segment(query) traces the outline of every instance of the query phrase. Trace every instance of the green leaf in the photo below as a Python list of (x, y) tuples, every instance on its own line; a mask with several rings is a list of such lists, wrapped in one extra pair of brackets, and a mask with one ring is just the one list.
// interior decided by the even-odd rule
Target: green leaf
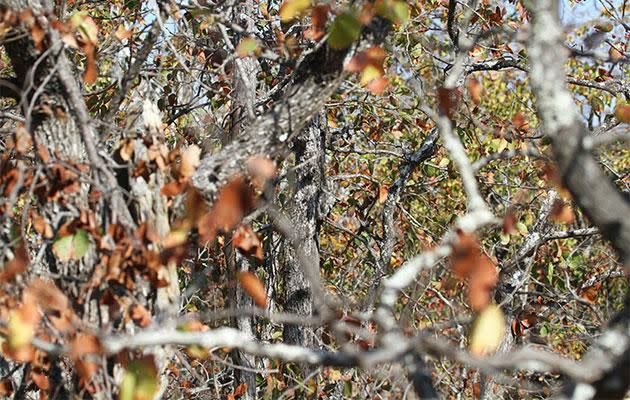
[(73, 258), (73, 236), (66, 236), (56, 240), (53, 244), (53, 251), (59, 260), (64, 261), (68, 261)]
[(79, 229), (74, 236), (74, 254), (76, 259), (80, 259), (84, 257), (88, 250), (90, 245), (89, 237), (86, 231)]
[(332, 23), (329, 30), (328, 45), (334, 49), (343, 49), (349, 47), (359, 37), (361, 29), (361, 25), (354, 14), (347, 11), (346, 13), (340, 14)]
[(386, 0), (378, 3), (378, 5), (376, 9), (376, 13), (389, 20), (395, 24), (400, 25), (405, 23), (409, 19), (410, 13), (409, 7), (405, 1), (398, 1)]
[(120, 387), (120, 400), (152, 400), (157, 392), (159, 387), (158, 382), (158, 372), (152, 357), (146, 357), (141, 359), (132, 361), (129, 365), (127, 370), (124, 374)]
[(549, 332), (548, 333), (548, 329), (546, 325), (542, 325), (539, 332), (540, 334), (540, 336), (547, 336)]
[(509, 244), (510, 240), (510, 235), (508, 234), (501, 233), (500, 235), (501, 243), (502, 245), (506, 245)]
[(516, 228), (521, 235), (526, 236), (528, 233), (528, 229), (526, 225), (522, 222), (518, 222), (516, 225)]
[(56, 240), (53, 244), (53, 251), (54, 253), (60, 261), (78, 260), (84, 257), (88, 250), (90, 245), (90, 240), (86, 231), (79, 229), (75, 234), (62, 237)]

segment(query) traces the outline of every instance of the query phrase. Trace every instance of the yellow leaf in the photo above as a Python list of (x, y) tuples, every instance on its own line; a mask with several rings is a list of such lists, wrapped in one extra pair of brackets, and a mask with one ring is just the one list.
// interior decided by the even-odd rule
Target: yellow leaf
[(474, 323), (470, 338), (470, 351), (474, 354), (481, 356), (493, 353), (499, 346), (503, 338), (505, 331), (505, 318), (500, 308), (494, 304), (490, 304), (479, 314)]
[(287, 22), (292, 20), (298, 17), (306, 11), (311, 5), (311, 0), (285, 0), (281, 6), (279, 12), (280, 18), (282, 22)]

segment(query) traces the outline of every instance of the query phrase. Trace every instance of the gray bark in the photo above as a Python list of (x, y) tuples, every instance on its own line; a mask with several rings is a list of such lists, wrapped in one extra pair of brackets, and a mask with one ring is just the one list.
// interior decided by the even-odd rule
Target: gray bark
[[(567, 56), (564, 48), (562, 26), (558, 17), (558, 2), (554, 0), (537, 0), (528, 6), (532, 17), (532, 27), (528, 47), (530, 63), (530, 80), (544, 132), (551, 140), (554, 157), (564, 182), (584, 212), (616, 250), (622, 262), (629, 263), (630, 257), (630, 204), (627, 196), (619, 191), (598, 165), (597, 161), (583, 143), (588, 134), (566, 85), (566, 77), (563, 68)], [(630, 369), (630, 293), (626, 293), (625, 309), (611, 323), (584, 358), (584, 368), (592, 372), (592, 381), (569, 386), (567, 394), (576, 399), (620, 399), (624, 397), (630, 384), (628, 377)]]
[[(256, 99), (256, 77), (259, 67), (257, 61), (251, 57), (238, 58), (234, 61), (233, 72), (232, 111), (232, 122), (230, 130), (226, 132), (222, 140), (224, 146), (229, 147), (233, 141), (241, 136), (244, 129), (251, 121), (254, 115), (253, 111)], [(234, 370), (235, 378), (235, 386), (242, 383), (247, 384), (247, 389), (241, 398), (245, 400), (256, 399), (256, 374), (250, 370), (256, 368), (256, 359), (253, 355), (238, 351), (235, 351), (233, 356), (235, 364), (244, 368)], [(250, 265), (249, 261), (235, 250), (229, 242), (224, 248), (226, 260), (231, 282), (238, 282), (238, 272), (255, 270), (255, 266)], [(229, 301), (234, 309), (250, 308), (254, 305), (251, 297), (237, 284), (229, 293)], [(253, 316), (238, 316), (233, 319), (233, 325), (250, 338), (255, 338), (255, 326)], [(253, 20), (248, 14), (254, 10), (253, 0), (248, 0), (237, 8), (238, 18), (249, 30), (253, 29)]]
[[(319, 265), (319, 207), (324, 181), (324, 164), (325, 160), (324, 145), (324, 133), (321, 127), (322, 118), (316, 117), (308, 128), (295, 138), (293, 145), (295, 156), (295, 166), (293, 188), (290, 200), (287, 206), (287, 214), (293, 224), (295, 235), (299, 238), (299, 244), (306, 257), (313, 261), (313, 265)], [(286, 312), (307, 316), (313, 315), (313, 303), (310, 283), (305, 275), (295, 248), (287, 241), (286, 246), (286, 257), (283, 274), (284, 278), (284, 307)], [(313, 345), (312, 329), (297, 325), (284, 325), (284, 341), (289, 344), (296, 344), (309, 346)]]

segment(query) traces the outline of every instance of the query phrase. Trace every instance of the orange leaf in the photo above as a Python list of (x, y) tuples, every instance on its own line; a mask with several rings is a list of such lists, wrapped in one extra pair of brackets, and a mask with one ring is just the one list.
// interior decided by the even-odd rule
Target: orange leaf
[(304, 33), (304, 37), (310, 40), (317, 41), (322, 38), (325, 34), (325, 26), (328, 18), (328, 14), (331, 7), (327, 4), (319, 5), (312, 7), (311, 14), (311, 25)]
[(165, 196), (170, 197), (176, 196), (177, 195), (183, 192), (184, 190), (188, 185), (186, 182), (173, 181), (164, 185), (161, 189), (160, 193)]
[(18, 248), (16, 249), (14, 254), (14, 258), (5, 264), (3, 269), (0, 273), (0, 283), (10, 281), (16, 276), (24, 272), (29, 262), (28, 254), (24, 245), (20, 244)]
[(519, 131), (527, 131), (529, 128), (529, 123), (526, 118), (525, 114), (521, 111), (519, 111), (513, 115), (512, 119), (512, 123), (515, 129)]
[(83, 79), (85, 83), (92, 84), (96, 82), (97, 77), (98, 73), (98, 69), (96, 64), (95, 47), (90, 45), (88, 46), (84, 46), (84, 51), (86, 55), (86, 68), (83, 75)]
[(245, 216), (255, 208), (255, 196), (252, 188), (243, 177), (237, 177), (228, 182), (221, 190), (211, 210), (202, 217), (198, 222), (198, 229), (202, 240), (209, 242), (213, 241), (218, 233), (223, 232), (227, 232), (234, 228), (242, 219)]
[(587, 287), (580, 290), (579, 294), (581, 298), (582, 298), (591, 304), (595, 304), (601, 288), (601, 284), (602, 283), (598, 282), (593, 285)]
[(619, 122), (623, 123), (630, 124), (630, 104), (624, 103), (619, 102), (616, 106), (614, 112), (615, 117)]
[(267, 300), (266, 291), (264, 286), (257, 276), (257, 275), (251, 272), (246, 271), (244, 272), (239, 272), (238, 277), (240, 284), (244, 291), (253, 299), (255, 304), (264, 309), (267, 305)]
[(151, 315), (147, 309), (143, 305), (139, 304), (135, 304), (131, 306), (130, 313), (131, 318), (135, 324), (143, 328), (149, 326), (152, 320)]
[(481, 99), (483, 94), (483, 87), (479, 80), (474, 78), (470, 78), (467, 83), (467, 87), (468, 93), (474, 104), (478, 105), (481, 103)]
[(259, 156), (249, 158), (246, 162), (246, 168), (253, 185), (259, 190), (263, 190), (266, 186), (267, 182), (276, 176), (276, 167), (274, 162), (267, 157)]
[(101, 344), (99, 339), (95, 336), (90, 334), (81, 333), (76, 336), (72, 341), (69, 356), (72, 360), (76, 361), (80, 360), (83, 356), (90, 354), (100, 354), (103, 352), (103, 348)]
[(253, 256), (259, 260), (262, 261), (264, 257), (264, 253), (261, 242), (257, 235), (250, 226), (240, 225), (235, 231), (232, 237), (232, 242), (235, 248), (239, 249), (243, 254)]
[(505, 215), (503, 221), (502, 233), (505, 234), (512, 234), (516, 232), (516, 221), (517, 223), (516, 217), (513, 210), (509, 208)]
[(485, 308), (490, 302), (493, 288), (495, 287), (498, 281), (498, 273), (493, 262), (485, 255), (481, 255), (480, 259), (474, 272), (471, 274), (468, 285), (468, 302), (471, 308), (476, 311), (479, 311)]
[(570, 224), (574, 222), (575, 216), (571, 206), (567, 203), (560, 199), (556, 199), (552, 207), (549, 217), (550, 220), (557, 223), (561, 223)]

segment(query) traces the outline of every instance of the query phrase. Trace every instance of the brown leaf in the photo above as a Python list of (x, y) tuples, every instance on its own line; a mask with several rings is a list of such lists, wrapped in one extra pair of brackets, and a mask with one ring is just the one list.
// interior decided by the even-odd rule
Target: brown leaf
[(468, 278), (468, 301), (470, 306), (473, 310), (478, 311), (486, 307), (490, 303), (492, 291), (498, 280), (498, 273), (496, 269), (495, 264), (487, 255), (482, 252), (480, 245), (477, 239), (474, 235), (458, 230), (458, 240), (453, 246), (453, 252), (451, 256), (452, 269), (455, 275), (462, 279)]
[(96, 62), (95, 46), (85, 46), (84, 50), (86, 57), (86, 68), (83, 75), (83, 79), (85, 83), (91, 84), (95, 83), (98, 75), (98, 68)]
[(479, 244), (476, 237), (474, 235), (466, 233), (461, 230), (457, 232), (458, 236), (458, 241), (453, 246), (453, 251), (451, 257), (452, 270), (459, 278), (464, 279), (475, 269), (477, 264), (479, 261), (480, 251)]
[(311, 25), (304, 33), (304, 37), (311, 40), (316, 41), (320, 40), (325, 34), (325, 26), (328, 19), (328, 14), (331, 8), (329, 4), (324, 4), (320, 5), (312, 6), (311, 13)]
[(514, 127), (517, 131), (526, 132), (529, 128), (529, 123), (526, 118), (525, 114), (521, 111), (518, 111), (513, 115), (512, 119), (512, 123)]
[(31, 220), (34, 230), (45, 238), (49, 239), (53, 237), (54, 235), (51, 227), (46, 220), (46, 219), (36, 212), (37, 211), (31, 210)]
[(27, 251), (24, 245), (21, 242), (14, 253), (14, 258), (6, 263), (4, 267), (0, 273), (0, 283), (10, 281), (14, 279), (18, 275), (24, 272), (29, 263), (29, 259)]
[(45, 373), (38, 369), (36, 370), (32, 370), (30, 374), (31, 379), (36, 386), (41, 390), (46, 391), (50, 389), (50, 382), (48, 378), (45, 374)]
[(630, 104), (619, 102), (616, 106), (614, 112), (615, 117), (619, 122), (623, 123), (630, 124)]
[(456, 89), (451, 89), (443, 87), (439, 87), (437, 91), (437, 95), (439, 108), (439, 111), (450, 119), (454, 119), (455, 113), (457, 110), (461, 96), (460, 90)]
[(15, 139), (15, 150), (21, 154), (25, 154), (31, 150), (33, 143), (32, 137), (30, 133), (24, 126), (21, 122), (16, 126)]
[(46, 281), (38, 278), (32, 282), (25, 292), (25, 296), (32, 296), (38, 306), (48, 311), (65, 311), (69, 309), (70, 303), (66, 295), (52, 282)]
[(591, 304), (595, 304), (602, 286), (600, 282), (598, 282), (593, 285), (583, 288), (578, 293), (581, 298), (585, 300)]
[(149, 326), (152, 320), (150, 312), (141, 304), (135, 304), (131, 306), (130, 313), (131, 318), (135, 324), (143, 328)]
[(37, 50), (41, 52), (45, 49), (44, 44), (44, 40), (46, 36), (46, 34), (44, 30), (39, 24), (40, 23), (34, 23), (30, 28), (31, 36), (33, 40), (34, 45)]
[(247, 392), (247, 387), (248, 387), (246, 383), (240, 383), (234, 390), (233, 396), (239, 397), (243, 395)]
[(468, 284), (468, 302), (471, 308), (475, 311), (483, 310), (491, 301), (492, 292), (498, 281), (498, 273), (492, 260), (487, 255), (481, 255), (474, 272), (471, 275)]
[(252, 256), (262, 261), (264, 257), (264, 251), (260, 240), (257, 235), (250, 226), (240, 225), (236, 229), (232, 237), (232, 242), (235, 248), (239, 249), (243, 254)]
[(262, 308), (266, 308), (267, 304), (267, 299), (265, 287), (259, 279), (256, 274), (248, 271), (238, 272), (238, 278), (241, 286), (244, 290), (254, 301), (256, 305)]
[(474, 104), (479, 105), (481, 101), (483, 93), (483, 87), (479, 80), (475, 78), (470, 78), (467, 83), (467, 90), (470, 97)]
[(221, 190), (211, 210), (202, 217), (198, 222), (198, 227), (199, 233), (203, 241), (208, 242), (213, 241), (218, 233), (223, 232), (227, 232), (234, 228), (242, 219), (246, 215), (254, 209), (255, 205), (255, 196), (252, 188), (243, 177), (237, 177), (228, 182)]
[(377, 78), (373, 79), (366, 85), (366, 89), (371, 93), (377, 96), (379, 96), (383, 94), (389, 83), (389, 81), (386, 77), (382, 76)]
[(378, 202), (381, 204), (385, 203), (386, 199), (387, 201), (388, 193), (389, 193), (388, 190), (389, 189), (387, 185), (380, 185), (379, 188)]
[(512, 208), (508, 209), (505, 215), (503, 220), (502, 233), (505, 234), (513, 234), (517, 232), (516, 227), (517, 220), (514, 212)]
[(557, 223), (561, 223), (570, 224), (574, 222), (575, 216), (572, 207), (567, 203), (560, 199), (556, 199), (553, 204), (549, 217), (550, 220)]
[(188, 183), (186, 182), (173, 181), (166, 184), (162, 187), (160, 192), (162, 196), (172, 197), (178, 195), (184, 191), (188, 187)]
[(122, 42), (123, 41), (131, 38), (133, 31), (133, 29), (126, 29), (124, 25), (125, 24), (120, 24), (116, 30), (114, 34), (114, 35), (118, 40)]
[[(79, 360), (74, 363), (79, 377), (79, 386), (86, 387), (91, 380), (94, 375), (99, 371), (100, 367), (96, 362), (84, 360)], [(88, 388), (92, 394), (93, 391)]]
[(119, 154), (122, 160), (125, 161), (129, 161), (133, 157), (134, 151), (134, 140), (130, 139), (125, 139), (123, 140), (122, 140), (119, 146)]
[(104, 351), (101, 343), (99, 339), (95, 336), (91, 334), (82, 333), (79, 334), (72, 340), (69, 355), (70, 358), (76, 362), (86, 355), (93, 354), (100, 354)]

